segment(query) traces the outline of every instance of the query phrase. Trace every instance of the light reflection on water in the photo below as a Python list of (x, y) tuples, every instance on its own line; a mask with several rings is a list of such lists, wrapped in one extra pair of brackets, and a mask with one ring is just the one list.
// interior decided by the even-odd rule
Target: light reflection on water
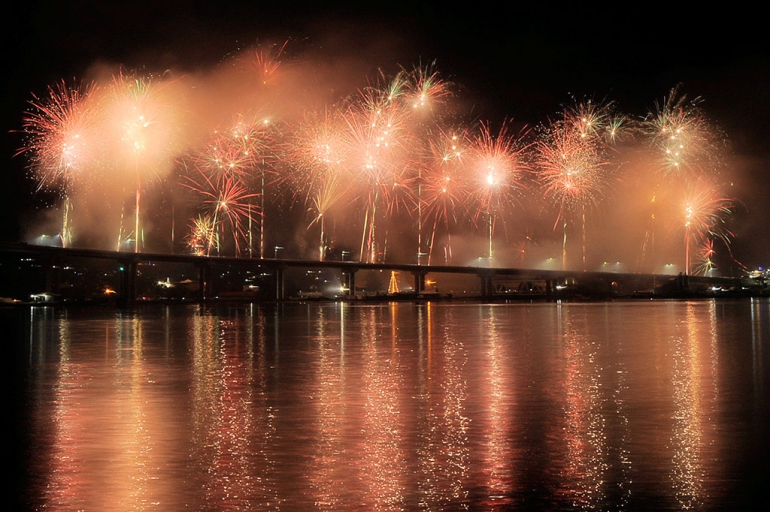
[(18, 418), (28, 452), (23, 462), (25, 503), (35, 510), (523, 510), (708, 510), (750, 508), (746, 492), (761, 488), (752, 472), (760, 462), (766, 470), (768, 411), (766, 358), (770, 311), (767, 300), (691, 301), (513, 304), (430, 303), (241, 305), (228, 307), (158, 306), (131, 310), (49, 309), (14, 310), (20, 328), (14, 335), (23, 355), (19, 363), (26, 412)]

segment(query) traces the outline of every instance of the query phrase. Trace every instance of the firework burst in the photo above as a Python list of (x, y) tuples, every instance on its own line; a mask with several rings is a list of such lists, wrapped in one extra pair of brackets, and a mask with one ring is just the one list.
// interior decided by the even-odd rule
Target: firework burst
[(688, 186), (685, 192), (683, 203), (682, 218), (685, 234), (685, 264), (686, 274), (690, 273), (691, 258), (690, 254), (692, 245), (705, 243), (710, 239), (720, 239), (728, 247), (733, 235), (726, 227), (726, 218), (731, 214), (734, 203), (732, 199), (721, 194), (716, 184), (711, 179), (701, 178)]
[[(416, 237), (417, 263), (433, 258), (434, 245), (447, 244), (462, 230), (488, 237), (491, 265), (494, 239), (531, 228), (523, 222), (533, 218), (526, 210), (512, 231), (512, 221), (531, 176), (537, 186), (532, 206), (547, 205), (555, 218), (554, 231), (563, 229), (562, 266), (566, 268), (567, 232), (571, 241), (582, 220), (584, 270), (586, 266), (586, 215), (603, 208), (613, 183), (638, 183), (635, 193), (652, 194), (652, 219), (685, 232), (688, 272), (691, 248), (718, 241), (727, 244), (732, 236), (725, 228), (731, 202), (705, 185), (721, 171), (723, 139), (697, 105), (673, 89), (662, 105), (634, 124), (615, 112), (615, 104), (582, 100), (562, 109), (556, 121), (547, 121), (535, 131), (513, 134), (512, 123), (504, 122), (498, 133), (483, 121), (470, 130), (455, 116), (452, 87), (437, 74), (434, 64), (402, 69), (389, 79), (380, 71), (376, 82), (327, 104), (304, 109), (306, 100), (321, 98), (295, 83), (308, 66), (283, 66), (287, 42), (243, 53), (246, 64), (222, 75), (237, 82), (223, 99), (227, 109), (216, 109), (217, 129), (204, 141), (191, 119), (206, 119), (209, 112), (177, 108), (177, 101), (197, 97), (179, 87), (194, 83), (186, 77), (176, 80), (121, 72), (88, 87), (69, 87), (63, 82), (50, 88), (48, 96), (34, 97), (24, 121), (25, 144), (16, 154), (27, 156), (39, 189), (58, 190), (65, 198), (65, 212), (74, 211), (84, 221), (96, 211), (80, 213), (83, 186), (101, 185), (102, 208), (121, 207), (119, 240), (136, 239), (136, 251), (145, 244), (140, 218), (144, 185), (149, 197), (170, 205), (170, 196), (155, 197), (147, 182), (168, 183), (161, 171), (182, 170), (182, 188), (192, 192), (191, 250), (241, 253), (247, 236), (251, 255), (252, 222), (259, 222), (260, 256), (264, 258), (267, 199), (283, 220), (304, 213), (306, 231), (311, 232), (321, 260), (334, 242), (349, 247), (351, 237), (361, 236), (360, 261), (386, 261), (389, 245), (408, 255)], [(263, 123), (252, 111), (283, 113), (277, 123)], [(283, 226), (276, 232), (279, 244), (293, 243)], [(509, 243), (523, 261), (530, 239), (526, 238), (520, 247)], [(612, 172), (617, 154), (624, 157), (623, 175)], [(684, 190), (691, 193), (686, 207), (681, 201)], [(228, 124), (220, 121), (232, 113), (239, 113)], [(653, 164), (635, 166), (637, 156)], [(296, 236), (297, 249), (308, 244)], [(123, 231), (123, 220), (136, 226)], [(130, 201), (136, 191), (135, 213)]]
[(91, 177), (90, 172), (97, 164), (93, 133), (97, 113), (95, 105), (89, 98), (96, 89), (95, 83), (70, 87), (63, 81), (48, 89), (48, 95), (45, 99), (33, 95), (30, 106), (22, 121), (23, 130), (26, 135), (26, 143), (15, 156), (24, 155), (29, 157), (30, 167), (38, 183), (38, 190), (45, 188), (58, 188), (64, 198), (63, 217), (60, 236), (64, 247), (70, 246), (72, 235), (72, 225), (70, 221), (71, 200), (70, 196), (73, 187)]
[(563, 232), (562, 249), (562, 269), (567, 268), (567, 232), (569, 214), (580, 213), (583, 237), (583, 265), (585, 271), (586, 261), (586, 211), (597, 204), (607, 185), (606, 174), (608, 162), (605, 157), (607, 144), (617, 139), (622, 122), (620, 118), (612, 116), (612, 104), (598, 104), (591, 101), (586, 101), (564, 110), (562, 117), (543, 128), (535, 147), (537, 167), (537, 178), (546, 199), (558, 208), (554, 229), (561, 223)]
[(663, 178), (690, 180), (695, 178), (704, 172), (714, 169), (719, 161), (719, 134), (709, 122), (700, 107), (701, 98), (689, 100), (686, 95), (680, 94), (678, 88), (674, 88), (664, 100), (662, 106), (658, 106), (655, 112), (651, 112), (641, 123), (642, 132), (657, 158), (657, 168)]
[(253, 177), (258, 166), (267, 157), (270, 137), (268, 133), (269, 122), (265, 121), (247, 121), (243, 116), (239, 116), (232, 126), (223, 130), (216, 130), (205, 145), (195, 158), (195, 166), (213, 176), (219, 176), (225, 179), (233, 176), (243, 180)]
[(708, 239), (699, 247), (696, 256), (697, 260), (697, 264), (694, 270), (694, 275), (709, 275), (716, 267), (713, 258), (716, 252), (714, 248), (714, 239)]
[(308, 228), (318, 223), (320, 230), (319, 259), (323, 262), (327, 245), (325, 227), (325, 221), (330, 210), (347, 196), (352, 187), (347, 167), (348, 149), (343, 132), (344, 122), (338, 111), (326, 110), (322, 113), (308, 113), (291, 138), (289, 144), (288, 158), (292, 163), (292, 172), (288, 174), (297, 193), (305, 198), (305, 203), (312, 215), (312, 220)]
[[(172, 167), (177, 147), (171, 142), (176, 130), (171, 105), (162, 95), (163, 87), (150, 76), (138, 76), (121, 71), (115, 75), (107, 95), (100, 99), (102, 104), (100, 110), (105, 128), (104, 141), (109, 149), (109, 161), (105, 165), (105, 171), (109, 173), (109, 179), (113, 181), (125, 180), (127, 190), (129, 182), (133, 184), (135, 199), (134, 223), (135, 251), (139, 252), (143, 244), (144, 234), (141, 225), (141, 201), (143, 182), (162, 177), (161, 171)], [(123, 240), (123, 213), (118, 240)]]
[(525, 187), (525, 176), (531, 171), (525, 157), (529, 146), (523, 142), (526, 131), (515, 135), (509, 132), (510, 124), (505, 121), (497, 134), (492, 133), (490, 124), (482, 123), (478, 132), (472, 138), (466, 162), (465, 176), (469, 183), (471, 200), (478, 206), (473, 216), (477, 223), (483, 214), (487, 217), (489, 248), (488, 258), (491, 264), (493, 256), (493, 239), (496, 220), (516, 206), (518, 193)]
[(601, 171), (603, 161), (593, 145), (586, 143), (579, 133), (573, 132), (556, 127), (548, 133), (547, 138), (538, 142), (536, 146), (538, 177), (543, 189), (544, 195), (559, 207), (559, 219), (569, 210), (578, 209), (587, 204), (595, 204), (603, 187), (603, 177)]
[(411, 151), (414, 140), (409, 129), (409, 112), (400, 101), (404, 88), (404, 78), (400, 75), (383, 88), (370, 88), (363, 91), (359, 101), (351, 103), (344, 111), (346, 126), (345, 132), (349, 167), (352, 177), (363, 192), (359, 195), (365, 202), (364, 232), (362, 238), (361, 258), (371, 262), (377, 261), (376, 238), (377, 215), (394, 213), (402, 206), (407, 206), (411, 203), (410, 190), (405, 185), (408, 179), (409, 164), (415, 153)]
[[(188, 177), (187, 187), (198, 191), (201, 197), (208, 197), (207, 201), (211, 201), (211, 193), (216, 189), (222, 190), (228, 196), (238, 189), (237, 197), (243, 198), (247, 191), (257, 188), (261, 191), (253, 194), (249, 192), (248, 211), (245, 215), (247, 227), (249, 257), (253, 254), (252, 233), (252, 226), (258, 211), (260, 223), (260, 257), (264, 258), (264, 230), (265, 190), (270, 181), (277, 180), (278, 174), (274, 165), (275, 157), (276, 134), (272, 124), (265, 118), (240, 114), (229, 125), (213, 131), (204, 147), (188, 156), (187, 161), (192, 163), (193, 177)], [(234, 235), (236, 246), (236, 254), (240, 254), (239, 235)], [(231, 224), (231, 228), (240, 231), (244, 229), (239, 223)], [(258, 200), (254, 201), (252, 196), (258, 196)]]
[[(229, 232), (234, 244), (234, 251), (236, 256), (240, 256), (242, 243), (249, 240), (249, 233), (247, 229), (255, 219), (258, 213), (257, 207), (254, 203), (259, 194), (249, 192), (243, 182), (232, 176), (216, 180), (212, 180), (206, 173), (198, 171), (197, 177), (188, 177), (184, 185), (195, 192), (201, 197), (200, 204), (205, 212), (205, 218), (210, 218), (213, 225), (212, 232), (220, 233)], [(209, 252), (213, 244), (213, 235), (211, 235), (206, 246)]]
[(289, 41), (287, 39), (280, 47), (276, 45), (270, 45), (266, 47), (260, 47), (255, 51), (253, 63), (263, 84), (267, 84), (273, 81), (277, 72), (281, 65), (281, 57)]
[(467, 181), (463, 179), (463, 166), (465, 150), (469, 145), (467, 130), (441, 130), (439, 134), (428, 141), (431, 152), (431, 156), (421, 173), (419, 187), (420, 192), (419, 197), (421, 210), (417, 215), (424, 216), (432, 226), (428, 238), (428, 265), (431, 261), (437, 232), (441, 226), (445, 229), (448, 237), (451, 237), (451, 224), (456, 223), (459, 209), (465, 205), (469, 190), (467, 186)]
[(324, 110), (322, 113), (310, 112), (306, 114), (302, 122), (298, 124), (288, 140), (286, 153), (291, 164), (292, 172), (287, 174), (291, 186), (296, 190), (305, 191), (310, 195), (328, 179), (340, 176), (347, 169), (349, 148), (344, 134), (345, 122), (338, 111)]
[(418, 66), (409, 74), (406, 83), (407, 91), (407, 97), (405, 102), (418, 112), (426, 111), (431, 111), (451, 94), (450, 85), (441, 78), (435, 67), (435, 63), (424, 66)]
[(208, 215), (200, 215), (190, 221), (190, 232), (186, 238), (186, 242), (187, 246), (193, 254), (201, 256), (209, 254), (213, 245), (218, 250), (218, 238), (213, 218)]
[(40, 188), (62, 186), (65, 190), (86, 171), (89, 166), (94, 165), (94, 147), (92, 137), (97, 112), (94, 103), (88, 100), (97, 87), (95, 83), (70, 87), (63, 81), (48, 88), (48, 95), (45, 99), (34, 95), (30, 103), (31, 109), (27, 111), (22, 121), (23, 130), (26, 135), (26, 144), (15, 154), (28, 156)]

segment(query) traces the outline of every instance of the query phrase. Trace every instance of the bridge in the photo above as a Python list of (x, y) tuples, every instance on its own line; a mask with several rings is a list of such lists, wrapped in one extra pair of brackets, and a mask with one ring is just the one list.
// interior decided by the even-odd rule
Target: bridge
[[(351, 261), (321, 261), (268, 258), (248, 258), (178, 254), (123, 252), (14, 243), (0, 243), (0, 265), (5, 267), (2, 277), (6, 285), (15, 279), (22, 279), (12, 269), (21, 260), (34, 266), (40, 274), (40, 291), (55, 295), (60, 292), (62, 268), (87, 267), (98, 261), (115, 270), (118, 283), (114, 292), (120, 302), (139, 301), (137, 282), (141, 267), (160, 263), (185, 265), (194, 270), (195, 280), (188, 280), (194, 290), (194, 300), (207, 301), (229, 296), (233, 298), (257, 297), (250, 293), (222, 292), (214, 276), (223, 269), (241, 269), (265, 277), (270, 281), (270, 294), (262, 293), (261, 300), (289, 300), (286, 289), (286, 276), (291, 270), (324, 271), (334, 273), (342, 284), (339, 299), (354, 299), (363, 297), (355, 277), (363, 272), (394, 272), (411, 276), (412, 288), (407, 292), (396, 294), (381, 289), (376, 295), (392, 298), (449, 298), (451, 294), (442, 295), (428, 287), (428, 276), (468, 276), (477, 282), (471, 296), (487, 300), (495, 299), (538, 298), (549, 300), (574, 297), (586, 298), (720, 296), (759, 296), (768, 293), (764, 280), (743, 276), (737, 277), (626, 273), (467, 266), (406, 264), (402, 263), (367, 263)], [(5, 295), (0, 282), (0, 297)]]

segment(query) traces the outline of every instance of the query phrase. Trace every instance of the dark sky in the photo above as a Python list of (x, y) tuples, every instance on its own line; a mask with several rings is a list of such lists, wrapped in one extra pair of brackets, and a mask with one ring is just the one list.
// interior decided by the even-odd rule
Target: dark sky
[(768, 215), (762, 208), (770, 188), (767, 172), (770, 164), (770, 62), (762, 16), (749, 10), (720, 6), (720, 10), (645, 4), (586, 5), (565, 9), (554, 3), (538, 3), (541, 7), (500, 7), (498, 2), (465, 2), (460, 4), (415, 2), (407, 8), (398, 3), (378, 2), (365, 9), (354, 4), (317, 2), (313, 9), (295, 2), (204, 2), (198, 1), (102, 2), (76, 1), (62, 2), (15, 2), (3, 18), (5, 66), (2, 109), (4, 166), (0, 191), (0, 212), (6, 220), (0, 229), (0, 240), (17, 240), (30, 207), (34, 209), (33, 186), (23, 171), (24, 161), (12, 156), (22, 142), (17, 131), (31, 94), (44, 94), (47, 86), (63, 79), (81, 78), (97, 60), (133, 69), (202, 71), (216, 66), (229, 56), (261, 42), (291, 40), (286, 53), (310, 51), (352, 55), (362, 63), (360, 77), (371, 75), (376, 67), (388, 70), (434, 61), (441, 75), (459, 86), (468, 106), (480, 118), (498, 122), (507, 117), (530, 125), (546, 120), (573, 96), (612, 100), (627, 116), (640, 117), (654, 109), (677, 83), (689, 97), (703, 97), (702, 109), (729, 137), (739, 170), (740, 198), (745, 209), (734, 245), (748, 265), (767, 265)]

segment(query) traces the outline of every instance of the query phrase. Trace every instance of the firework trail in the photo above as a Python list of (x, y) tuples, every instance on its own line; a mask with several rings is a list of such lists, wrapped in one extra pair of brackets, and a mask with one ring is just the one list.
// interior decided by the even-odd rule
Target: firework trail
[[(278, 148), (281, 145), (277, 142), (281, 136), (276, 124), (266, 119), (260, 123), (264, 131), (260, 132), (262, 138), (261, 153), (255, 175), (259, 182), (260, 210), (260, 239), (259, 244), (260, 248), (259, 252), (261, 260), (265, 258), (266, 223), (267, 219), (265, 213), (266, 209), (265, 200), (267, 196), (267, 187), (279, 183), (283, 180), (280, 169), (277, 163), (281, 158)], [(251, 243), (250, 241), (249, 249), (251, 257)]]
[(363, 90), (357, 100), (348, 104), (344, 111), (345, 127), (345, 140), (352, 179), (363, 192), (359, 197), (365, 201), (364, 227), (362, 237), (360, 256), (361, 261), (374, 262), (378, 260), (376, 237), (377, 216), (381, 213), (378, 209), (382, 204), (383, 215), (393, 214), (402, 206), (408, 206), (411, 199), (409, 189), (405, 186), (410, 160), (415, 154), (411, 152), (413, 140), (408, 123), (410, 113), (402, 100), (405, 90), (405, 78), (402, 72), (383, 87), (370, 87)]
[[(699, 106), (701, 98), (690, 100), (681, 92), (679, 87), (674, 87), (661, 105), (656, 105), (656, 109), (648, 114), (640, 123), (639, 128), (646, 145), (655, 157), (654, 177), (656, 185), (651, 204), (655, 208), (666, 202), (676, 201), (675, 192), (683, 187), (703, 188), (702, 181), (709, 176), (716, 176), (721, 165), (722, 145), (723, 136), (708, 120)], [(642, 261), (646, 256), (648, 241), (654, 237), (656, 209), (652, 210), (642, 250)], [(686, 267), (689, 271), (689, 249)]]
[(680, 94), (679, 88), (673, 88), (662, 104), (657, 106), (655, 111), (649, 113), (641, 123), (641, 131), (650, 149), (656, 157), (656, 171), (664, 181), (686, 181), (696, 178), (705, 172), (714, 171), (719, 164), (720, 142), (721, 138), (718, 132), (709, 122), (700, 107), (701, 98), (689, 100), (686, 95)]
[(87, 100), (97, 88), (95, 83), (70, 87), (63, 81), (48, 89), (49, 97), (41, 98), (34, 95), (30, 103), (31, 109), (26, 112), (22, 120), (23, 131), (26, 135), (26, 144), (17, 151), (16, 155), (29, 154), (31, 167), (39, 184), (38, 188), (63, 186), (66, 190), (92, 162), (94, 149), (90, 140), (96, 117), (95, 105)]
[[(272, 147), (275, 143), (271, 124), (268, 120), (240, 114), (228, 127), (214, 131), (201, 150), (190, 158), (196, 171), (211, 180), (217, 188), (232, 187), (232, 183), (241, 183), (244, 188), (260, 187), (258, 212), (264, 212), (264, 199), (268, 176), (274, 175)], [(255, 211), (255, 215), (248, 214), (248, 249), (249, 257), (253, 257), (252, 224), (255, 218), (260, 217), (260, 257), (264, 257), (264, 213), (257, 216)], [(192, 183), (199, 183), (201, 179), (193, 178)]]
[(267, 143), (264, 134), (264, 123), (255, 123), (247, 122), (243, 119), (238, 119), (231, 128), (223, 131), (215, 131), (197, 156), (195, 166), (213, 175), (217, 175), (223, 178), (234, 177), (245, 179), (252, 175), (261, 157), (265, 155)]
[(697, 255), (696, 255), (698, 263), (693, 272), (696, 275), (709, 275), (716, 267), (712, 259), (716, 252), (714, 249), (714, 239), (708, 239), (699, 247)]
[(267, 85), (273, 81), (278, 70), (282, 63), (281, 58), (284, 51), (289, 41), (287, 40), (278, 48), (276, 44), (258, 48), (254, 53), (254, 57), (253, 64), (263, 85)]
[(541, 137), (535, 145), (538, 180), (546, 198), (559, 209), (553, 229), (561, 222), (563, 231), (562, 248), (562, 269), (567, 269), (567, 248), (568, 218), (570, 213), (579, 213), (582, 219), (583, 247), (583, 269), (586, 270), (586, 209), (596, 205), (606, 186), (606, 168), (609, 162), (604, 158), (607, 141), (614, 141), (618, 136), (621, 120), (610, 115), (612, 104), (597, 104), (588, 100), (564, 111), (562, 117), (552, 122), (542, 130)]
[(241, 255), (241, 241), (250, 239), (246, 228), (254, 219), (257, 213), (252, 200), (260, 195), (249, 192), (245, 185), (236, 176), (218, 177), (212, 180), (204, 171), (198, 170), (196, 175), (186, 176), (187, 180), (184, 185), (198, 194), (201, 198), (200, 202), (205, 212), (204, 218), (211, 219), (212, 229), (208, 231), (209, 239), (205, 244), (208, 256), (214, 243), (214, 233), (222, 233), (229, 231), (233, 241), (236, 256)]
[(188, 247), (193, 254), (201, 256), (209, 254), (213, 244), (219, 253), (219, 241), (213, 218), (208, 215), (200, 215), (191, 220), (190, 231), (186, 238), (186, 242)]
[(685, 234), (685, 273), (690, 274), (691, 258), (691, 247), (695, 244), (707, 243), (710, 238), (720, 239), (728, 247), (733, 234), (726, 226), (726, 218), (731, 215), (734, 204), (732, 199), (722, 195), (713, 180), (703, 177), (687, 186), (685, 192), (683, 206), (683, 222)]
[(94, 103), (88, 100), (97, 87), (93, 82), (86, 85), (69, 86), (62, 81), (48, 88), (48, 96), (43, 98), (33, 95), (33, 99), (29, 102), (31, 109), (26, 112), (22, 120), (23, 131), (26, 136), (26, 143), (17, 152), (15, 156), (27, 155), (31, 163), (30, 167), (38, 183), (38, 190), (45, 188), (59, 188), (64, 200), (64, 211), (61, 234), (62, 243), (65, 248), (71, 243), (72, 231), (69, 216), (71, 206), (70, 193), (77, 182), (87, 179), (89, 168), (95, 164), (95, 148), (92, 140), (95, 121), (97, 113)]
[(428, 253), (428, 264), (431, 264), (436, 234), (439, 227), (444, 227), (451, 243), (451, 223), (457, 224), (458, 209), (466, 206), (466, 199), (469, 193), (468, 182), (464, 178), (464, 154), (470, 143), (467, 130), (463, 129), (456, 130), (443, 130), (428, 141), (431, 152), (431, 157), (420, 176), (419, 191), (419, 198), (421, 209), (417, 214), (432, 220), (432, 227), (429, 234)]
[(425, 66), (416, 66), (407, 76), (407, 92), (405, 100), (406, 104), (411, 106), (410, 129), (414, 143), (412, 150), (415, 157), (405, 184), (411, 192), (415, 206), (414, 211), (417, 221), (417, 264), (421, 264), (423, 256), (427, 255), (430, 262), (435, 232), (435, 225), (431, 233), (427, 251), (423, 246), (423, 209), (424, 205), (423, 188), (425, 181), (423, 174), (431, 175), (430, 167), (435, 165), (434, 131), (439, 131), (439, 138), (444, 136), (443, 130), (439, 124), (441, 119), (437, 114), (438, 107), (443, 107), (446, 99), (451, 95), (450, 84), (444, 81), (435, 69), (435, 63)]
[(312, 220), (307, 229), (318, 223), (320, 229), (319, 242), (319, 261), (324, 260), (328, 243), (325, 228), (325, 221), (331, 209), (348, 198), (352, 188), (351, 177), (348, 166), (348, 147), (345, 142), (344, 128), (346, 124), (339, 111), (326, 110), (321, 113), (313, 112), (307, 113), (291, 137), (287, 153), (292, 164), (292, 172), (288, 174), (292, 181), (291, 186), (302, 196), (312, 215)]
[(406, 103), (419, 113), (424, 112), (434, 113), (436, 107), (442, 105), (444, 101), (451, 95), (451, 84), (443, 80), (438, 72), (435, 68), (435, 62), (428, 65), (415, 67), (412, 71), (407, 74), (406, 83), (407, 93)]
[[(100, 113), (104, 116), (102, 121), (107, 128), (103, 141), (109, 149), (109, 161), (105, 166), (112, 178), (127, 178), (133, 180), (135, 187), (134, 236), (136, 252), (140, 252), (143, 244), (143, 232), (141, 226), (141, 203), (143, 179), (151, 179), (159, 177), (158, 170), (163, 165), (170, 165), (174, 151), (170, 144), (169, 138), (174, 129), (170, 113), (170, 105), (161, 98), (161, 86), (156, 86), (152, 77), (127, 74), (121, 70), (113, 78), (107, 97), (102, 98)], [(121, 222), (118, 251), (123, 237), (123, 227)]]
[[(481, 230), (488, 241), (488, 256), (491, 266), (500, 227), (507, 230), (531, 177), (537, 186), (534, 206), (548, 205), (555, 212), (554, 231), (561, 230), (562, 267), (567, 268), (567, 247), (582, 220), (583, 266), (586, 270), (586, 216), (603, 204), (613, 182), (641, 180), (635, 198), (653, 192), (651, 219), (679, 232), (684, 224), (687, 271), (692, 260), (714, 261), (691, 253), (718, 240), (727, 246), (732, 235), (725, 227), (732, 207), (729, 199), (706, 187), (722, 170), (723, 138), (700, 109), (699, 100), (690, 101), (675, 87), (660, 106), (635, 123), (616, 113), (614, 103), (575, 102), (531, 134), (527, 129), (514, 135), (509, 121), (497, 132), (486, 121), (470, 126), (455, 116), (452, 87), (435, 71), (435, 64), (405, 68), (388, 78), (381, 71), (374, 83), (328, 102), (314, 102), (327, 94), (293, 82), (312, 66), (284, 66), (288, 42), (245, 52), (246, 66), (221, 76), (238, 79), (225, 100), (203, 85), (192, 92), (184, 87), (204, 81), (166, 73), (160, 78), (120, 72), (86, 86), (70, 87), (62, 81), (49, 88), (48, 95), (34, 96), (23, 122), (25, 140), (17, 155), (25, 155), (38, 189), (58, 190), (64, 200), (63, 241), (70, 246), (71, 228), (86, 220), (75, 201), (86, 187), (99, 186), (107, 208), (126, 200), (120, 213), (119, 250), (126, 238), (135, 239), (135, 251), (144, 249), (143, 218), (153, 214), (148, 180), (162, 177), (160, 169), (181, 171), (183, 187), (195, 197), (187, 241), (191, 250), (201, 253), (245, 252), (252, 256), (252, 223), (260, 222), (259, 256), (264, 257), (267, 204), (281, 197), (291, 198), (290, 213), (307, 213), (306, 227), (322, 261), (333, 242), (360, 235), (359, 261), (384, 261), (389, 241), (416, 239), (417, 263), (433, 263), (438, 243), (451, 251), (451, 241), (461, 229)], [(627, 166), (632, 176), (611, 172), (616, 155), (652, 160), (646, 168)], [(655, 225), (650, 224), (641, 254), (650, 253)], [(179, 101), (190, 97), (205, 100), (202, 111), (189, 102), (182, 111)], [(265, 123), (256, 111), (280, 113), (279, 122)], [(522, 261), (532, 237), (511, 248)], [(682, 193), (693, 192), (689, 210), (683, 210)], [(124, 231), (123, 219), (133, 218), (133, 227)], [(123, 194), (111, 191), (106, 185), (123, 186)], [(697, 190), (711, 200), (697, 201)], [(223, 124), (222, 115), (235, 117)]]
[(350, 189), (349, 183), (344, 182), (340, 176), (332, 176), (323, 182), (315, 190), (310, 202), (315, 215), (308, 228), (312, 227), (314, 224), (318, 224), (320, 229), (319, 240), (319, 261), (323, 261), (328, 247), (328, 241), (325, 227), (328, 213), (343, 197), (345, 197)]
[(505, 120), (497, 134), (493, 134), (489, 123), (481, 123), (478, 132), (472, 136), (470, 148), (467, 154), (465, 176), (469, 185), (469, 200), (477, 206), (473, 216), (476, 225), (482, 216), (486, 216), (488, 232), (488, 259), (491, 267), (493, 258), (493, 238), (497, 219), (517, 206), (517, 194), (526, 187), (525, 179), (530, 172), (530, 168), (526, 158), (529, 146), (524, 141), (527, 130), (515, 134), (509, 133), (510, 123)]
[(328, 108), (321, 113), (307, 113), (295, 131), (289, 144), (289, 159), (292, 163), (291, 182), (296, 194), (303, 197), (313, 215), (312, 225), (319, 224), (322, 233), (319, 248), (319, 257), (323, 259), (325, 250), (324, 217), (333, 206), (343, 200), (348, 204), (363, 202), (365, 206), (361, 253), (361, 260), (375, 261), (378, 257), (376, 236), (377, 217), (394, 214), (401, 208), (419, 204), (419, 176), (421, 169), (422, 144), (438, 101), (449, 93), (447, 88), (430, 66), (416, 68), (410, 72), (403, 70), (390, 80), (380, 75), (380, 82), (361, 90), (358, 95), (346, 99), (335, 108)]

